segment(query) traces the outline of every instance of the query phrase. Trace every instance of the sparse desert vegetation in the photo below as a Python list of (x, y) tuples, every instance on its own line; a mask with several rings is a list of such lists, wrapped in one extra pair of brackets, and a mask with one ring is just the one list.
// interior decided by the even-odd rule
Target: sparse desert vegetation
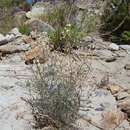
[(130, 27), (129, 23), (130, 19), (130, 4), (129, 0), (47, 0), (0, 0), (0, 130), (130, 130)]

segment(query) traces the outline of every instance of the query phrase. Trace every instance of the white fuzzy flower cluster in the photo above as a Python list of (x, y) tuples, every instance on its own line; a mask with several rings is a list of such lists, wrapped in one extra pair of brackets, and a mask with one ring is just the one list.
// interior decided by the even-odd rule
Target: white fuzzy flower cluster
[(71, 30), (72, 25), (71, 24), (67, 24), (64, 28), (62, 32), (62, 36), (64, 36), (61, 38), (66, 38), (67, 34), (69, 37), (69, 33)]
[(67, 24), (66, 27), (71, 27), (72, 25), (71, 24)]

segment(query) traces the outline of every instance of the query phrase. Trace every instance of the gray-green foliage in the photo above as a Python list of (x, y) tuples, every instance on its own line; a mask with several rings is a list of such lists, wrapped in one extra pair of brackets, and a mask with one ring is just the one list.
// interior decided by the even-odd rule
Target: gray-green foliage
[(73, 122), (74, 124), (75, 122), (78, 117), (78, 112), (80, 104), (80, 92), (78, 88), (80, 85), (76, 83), (81, 79), (83, 79), (83, 76), (86, 71), (82, 69), (82, 65), (79, 65), (76, 70), (72, 66), (68, 67), (69, 66), (64, 67), (60, 61), (59, 60), (60, 64), (55, 62), (57, 62), (54, 57), (53, 59), (51, 59), (50, 63), (43, 66), (42, 67), (42, 68), (38, 66), (37, 69), (34, 74), (35, 74), (35, 79), (31, 82), (29, 86), (30, 86), (34, 93), (36, 93), (36, 96), (33, 96), (33, 94), (31, 94), (32, 100), (30, 101), (31, 103), (33, 113), (35, 121), (36, 121), (35, 127), (40, 128), (42, 128), (49, 125), (44, 118), (45, 115), (49, 116), (50, 118), (51, 119), (55, 121), (59, 129), (63, 129), (63, 128), (68, 126), (70, 128)]

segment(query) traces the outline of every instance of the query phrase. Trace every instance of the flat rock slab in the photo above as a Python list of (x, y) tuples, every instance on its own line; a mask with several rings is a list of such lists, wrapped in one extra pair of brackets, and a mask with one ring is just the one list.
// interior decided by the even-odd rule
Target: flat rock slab
[(30, 122), (32, 119), (31, 111), (29, 107), (26, 102), (22, 100), (21, 97), (28, 97), (28, 93), (29, 95), (27, 88), (25, 87), (26, 83), (26, 82), (32, 75), (31, 70), (26, 65), (19, 63), (21, 64), (6, 64), (2, 63), (4, 64), (0, 64), (0, 129), (3, 130), (27, 130), (31, 128)]
[(29, 45), (27, 44), (22, 44), (22, 43), (19, 45), (17, 45), (13, 43), (8, 43), (8, 44), (0, 46), (0, 52), (3, 54), (7, 54), (18, 53), (23, 52), (28, 50)]
[[(79, 123), (80, 130), (88, 129), (89, 130), (96, 130), (100, 129), (105, 130), (111, 130), (117, 128), (126, 128), (130, 129), (129, 123), (125, 120), (125, 119), (124, 113), (120, 111), (117, 107), (117, 103), (115, 99), (111, 94), (109, 91), (101, 89), (97, 89), (99, 90), (93, 90), (93, 93), (92, 91), (90, 99), (87, 98), (88, 94), (88, 92), (83, 91), (83, 101), (81, 102), (82, 106), (82, 108), (79, 112), (81, 116), (82, 116), (84, 120), (78, 120), (78, 125)], [(88, 120), (92, 123), (89, 123), (84, 121)], [(86, 95), (86, 100), (85, 98)], [(117, 127), (120, 126), (122, 127)], [(81, 99), (82, 101), (82, 98)], [(124, 122), (125, 121), (125, 124)], [(88, 124), (90, 125), (87, 125)]]
[(97, 80), (100, 77), (102, 77), (102, 75), (106, 75), (108, 72), (109, 76), (109, 82), (113, 84), (117, 84), (121, 86), (124, 89), (130, 89), (130, 71), (125, 69), (124, 66), (130, 62), (130, 55), (126, 55), (125, 57), (117, 57), (117, 60), (112, 62), (105, 62), (104, 60), (100, 60), (99, 58), (99, 60), (95, 59), (90, 60), (91, 65), (93, 73), (93, 74), (96, 78)]

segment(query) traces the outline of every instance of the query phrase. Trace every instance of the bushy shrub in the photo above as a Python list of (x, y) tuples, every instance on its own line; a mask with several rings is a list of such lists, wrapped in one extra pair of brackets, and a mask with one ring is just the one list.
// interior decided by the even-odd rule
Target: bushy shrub
[(37, 66), (37, 68), (34, 72), (35, 77), (36, 78), (27, 85), (31, 87), (31, 90), (33, 90), (33, 94), (31, 94), (32, 99), (30, 103), (32, 107), (32, 111), (36, 122), (35, 127), (38, 128), (42, 128), (47, 126), (50, 125), (59, 129), (63, 130), (63, 128), (68, 126), (71, 127), (71, 126), (76, 120), (78, 116), (78, 112), (80, 105), (80, 93), (79, 89), (81, 84), (79, 84), (79, 80), (83, 79), (83, 75), (84, 75), (86, 71), (82, 68), (83, 66), (84, 65), (79, 65), (76, 70), (75, 68), (70, 62), (70, 68), (68, 65), (64, 66), (64, 64), (62, 65), (61, 61), (57, 61), (53, 56), (49, 63), (41, 67), (42, 66)]
[(50, 42), (51, 43), (54, 45), (54, 49), (59, 50), (63, 52), (67, 52), (65, 53), (72, 52), (70, 51), (74, 48), (77, 48), (79, 44), (81, 37), (81, 33), (77, 28), (76, 26), (69, 24), (66, 25), (66, 26), (59, 28), (57, 28), (54, 32), (50, 32), (49, 34)]
[(104, 8), (104, 13), (102, 19), (103, 23), (104, 21), (104, 25), (103, 25), (101, 30), (102, 30), (106, 32), (110, 32), (105, 34), (108, 34), (107, 37), (110, 36), (110, 39), (114, 41), (114, 42), (123, 43), (121, 42), (127, 43), (127, 39), (122, 39), (122, 36), (124, 32), (129, 31), (130, 31), (130, 24), (129, 26), (130, 18), (130, 10), (129, 5), (130, 7), (130, 1), (128, 0), (108, 0), (106, 3), (105, 10)]

